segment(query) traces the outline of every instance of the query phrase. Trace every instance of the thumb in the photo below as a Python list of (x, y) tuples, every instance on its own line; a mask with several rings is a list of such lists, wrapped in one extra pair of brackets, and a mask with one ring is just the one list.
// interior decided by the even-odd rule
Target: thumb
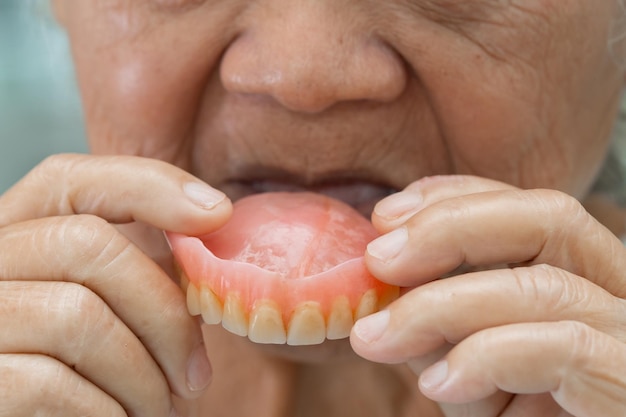
[(100, 156), (66, 154), (49, 157), (0, 197), (0, 227), (13, 223), (44, 217), (78, 214), (92, 214), (113, 223), (126, 223), (134, 221), (141, 221), (164, 230), (187, 234), (203, 234), (215, 230), (229, 219), (232, 209), (230, 201), (222, 192), (213, 188), (180, 168), (161, 161), (133, 156)]

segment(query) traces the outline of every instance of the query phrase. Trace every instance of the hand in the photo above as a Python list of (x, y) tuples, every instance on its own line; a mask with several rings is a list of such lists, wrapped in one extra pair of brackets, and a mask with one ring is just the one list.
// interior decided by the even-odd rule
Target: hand
[[(420, 376), (420, 389), (425, 395), (438, 402), (446, 417), (474, 416), (489, 417), (537, 416), (614, 417), (626, 415), (626, 268), (626, 251), (620, 241), (588, 214), (576, 200), (559, 192), (547, 190), (520, 190), (494, 181), (472, 177), (436, 177), (419, 180), (402, 192), (379, 203), (373, 217), (374, 224), (384, 235), (369, 246), (366, 261), (371, 272), (381, 280), (407, 288), (400, 298), (383, 311), (357, 322), (351, 336), (351, 343), (358, 354), (373, 361), (388, 363), (407, 362)], [(422, 370), (442, 355), (441, 361)], [(455, 275), (446, 279), (436, 280), (447, 274)]]
[(206, 233), (222, 225), (230, 214), (230, 202), (220, 193), (180, 169), (162, 162), (135, 157), (106, 157), (59, 155), (46, 160), (0, 198), (0, 376), (0, 416), (60, 415), (65, 416), (168, 416), (172, 412), (171, 393), (187, 398), (197, 397), (207, 384), (210, 371), (198, 325), (187, 312), (182, 292), (166, 273), (111, 225), (139, 220), (157, 228), (187, 233)]

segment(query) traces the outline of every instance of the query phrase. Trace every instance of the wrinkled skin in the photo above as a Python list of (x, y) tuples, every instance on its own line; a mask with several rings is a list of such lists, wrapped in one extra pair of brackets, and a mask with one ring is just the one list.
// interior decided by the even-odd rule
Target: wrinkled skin
[[(626, 254), (619, 240), (580, 206), (603, 162), (624, 78), (605, 49), (614, 3), (577, 0), (532, 0), (525, 2), (426, 0), (403, 1), (135, 0), (84, 1), (56, 0), (54, 9), (71, 38), (93, 156), (57, 156), (44, 162), (0, 199), (0, 369), (5, 383), (0, 382), (0, 414), (27, 415), (42, 409), (52, 415), (167, 416), (173, 405), (186, 416), (360, 415), (430, 416), (624, 416), (626, 388), (624, 317)], [(330, 344), (320, 350), (268, 351), (214, 328), (201, 328), (185, 312), (184, 297), (171, 278), (170, 257), (160, 229), (196, 235), (214, 230), (228, 219), (232, 200), (255, 190), (260, 180), (268, 187), (331, 188), (340, 183), (356, 189), (366, 187), (380, 201), (371, 218), (383, 236), (367, 249), (368, 268), (380, 279), (406, 288), (402, 297), (383, 312), (357, 323), (349, 344)], [(213, 385), (205, 391), (211, 372), (202, 357), (205, 345), (213, 365)], [(383, 199), (389, 188), (402, 192)]]

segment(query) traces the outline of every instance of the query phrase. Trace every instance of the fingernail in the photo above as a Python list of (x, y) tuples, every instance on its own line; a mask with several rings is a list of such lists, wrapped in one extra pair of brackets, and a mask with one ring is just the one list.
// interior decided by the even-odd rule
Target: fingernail
[(190, 182), (183, 185), (183, 190), (186, 195), (193, 203), (202, 208), (208, 210), (212, 209), (220, 203), (225, 200), (226, 197), (224, 193), (205, 184), (194, 182)]
[(189, 359), (187, 373), (187, 383), (190, 390), (194, 392), (200, 391), (206, 389), (210, 383), (212, 378), (212, 368), (206, 354), (205, 345), (203, 344), (196, 348)]
[(170, 412), (169, 417), (181, 417), (181, 415), (177, 412), (175, 408), (172, 408)]
[(417, 192), (411, 192), (406, 191), (402, 192), (399, 192), (384, 199), (377, 204), (374, 210), (375, 214), (383, 218), (393, 220), (408, 217), (418, 211), (423, 201), (422, 195)]
[(375, 342), (380, 339), (387, 329), (390, 319), (390, 314), (389, 310), (382, 310), (374, 314), (364, 317), (356, 322), (353, 329), (356, 336), (364, 342), (368, 344)]
[(376, 239), (368, 244), (367, 251), (371, 256), (385, 263), (392, 261), (405, 247), (408, 241), (408, 231), (406, 227), (401, 227)]
[(448, 363), (445, 359), (436, 363), (427, 369), (421, 374), (420, 379), (420, 385), (427, 390), (431, 391), (436, 389), (446, 382), (445, 381), (448, 377)]

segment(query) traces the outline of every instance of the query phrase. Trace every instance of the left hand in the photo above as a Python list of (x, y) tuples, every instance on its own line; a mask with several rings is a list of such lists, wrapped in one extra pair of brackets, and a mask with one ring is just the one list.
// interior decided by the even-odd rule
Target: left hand
[[(369, 245), (366, 260), (371, 272), (382, 281), (406, 288), (402, 296), (385, 310), (357, 322), (350, 337), (354, 350), (366, 359), (384, 363), (407, 363), (420, 377), (420, 389), (428, 397), (438, 402), (445, 416), (517, 417), (528, 416), (622, 417), (626, 414), (626, 250), (620, 240), (585, 211), (577, 200), (560, 192), (549, 190), (521, 190), (495, 181), (474, 177), (449, 176), (422, 179), (378, 204), (373, 217), (374, 225), (385, 235)], [(470, 267), (474, 272), (460, 272), (459, 267)], [(456, 271), (453, 277), (437, 280)]]

